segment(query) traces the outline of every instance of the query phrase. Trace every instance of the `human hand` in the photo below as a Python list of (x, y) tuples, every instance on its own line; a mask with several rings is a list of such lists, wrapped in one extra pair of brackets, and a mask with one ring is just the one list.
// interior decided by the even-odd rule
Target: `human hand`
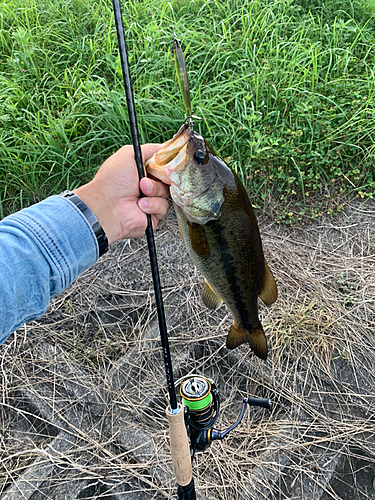
[[(169, 187), (161, 182), (146, 178), (139, 180), (137, 168), (135, 163), (133, 147), (128, 145), (121, 148), (104, 162), (92, 181), (72, 191), (84, 201), (96, 216), (106, 234), (109, 244), (124, 238), (137, 238), (144, 235), (147, 225), (146, 213), (151, 215), (154, 230), (160, 220), (165, 214), (168, 208)], [(144, 163), (151, 158), (163, 145), (157, 144), (147, 144), (142, 146), (142, 155)], [(140, 190), (147, 196), (140, 199)]]

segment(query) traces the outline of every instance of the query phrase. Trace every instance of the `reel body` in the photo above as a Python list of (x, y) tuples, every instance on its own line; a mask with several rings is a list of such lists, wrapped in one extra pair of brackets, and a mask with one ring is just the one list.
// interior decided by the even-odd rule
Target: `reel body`
[(176, 386), (179, 386), (179, 390), (185, 410), (185, 423), (190, 441), (190, 452), (192, 460), (196, 451), (203, 451), (209, 447), (214, 440), (221, 440), (241, 422), (245, 411), (246, 405), (263, 407), (269, 410), (271, 407), (271, 403), (269, 399), (251, 397), (249, 398), (243, 398), (243, 405), (237, 421), (225, 430), (219, 431), (213, 428), (219, 415), (220, 405), (219, 392), (214, 381), (199, 375), (190, 375), (176, 381)]

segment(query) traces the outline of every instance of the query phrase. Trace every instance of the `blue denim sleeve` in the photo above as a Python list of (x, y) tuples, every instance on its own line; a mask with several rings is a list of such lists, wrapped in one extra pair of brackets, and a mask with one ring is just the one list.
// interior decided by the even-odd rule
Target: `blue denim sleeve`
[(86, 219), (77, 207), (67, 199), (57, 196), (53, 196), (37, 204), (13, 214), (0, 221), (0, 345), (10, 334), (24, 323), (42, 316), (46, 310), (52, 297), (56, 296), (68, 287), (77, 276), (93, 264), (98, 259), (98, 246), (96, 238)]

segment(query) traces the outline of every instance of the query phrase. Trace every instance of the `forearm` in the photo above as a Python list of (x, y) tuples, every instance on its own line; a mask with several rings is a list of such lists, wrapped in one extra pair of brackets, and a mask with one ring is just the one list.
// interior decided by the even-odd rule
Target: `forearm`
[[(0, 222), (0, 345), (15, 330), (25, 322), (40, 317), (48, 307), (51, 298), (57, 295), (67, 288), (79, 274), (92, 265), (99, 256), (99, 248), (95, 234), (85, 216), (73, 202), (75, 198), (67, 199), (56, 195), (44, 201), (10, 216)], [(88, 215), (101, 243), (101, 251), (108, 244), (123, 238), (137, 238), (143, 236), (148, 222), (145, 214), (150, 214), (154, 228), (168, 209), (168, 187), (159, 182), (144, 178), (139, 182), (132, 146), (124, 146), (104, 162), (92, 181), (80, 187), (74, 191), (91, 211)], [(145, 162), (160, 149), (161, 145), (148, 144), (141, 147)], [(140, 200), (140, 189), (148, 198)]]
[(95, 236), (83, 214), (70, 201), (54, 195), (40, 203), (12, 215), (0, 221), (0, 264), (1, 268), (0, 279), (0, 345), (15, 330), (25, 322), (40, 317), (48, 307), (51, 298), (59, 294), (69, 286), (77, 276), (93, 264), (98, 257), (98, 247)]

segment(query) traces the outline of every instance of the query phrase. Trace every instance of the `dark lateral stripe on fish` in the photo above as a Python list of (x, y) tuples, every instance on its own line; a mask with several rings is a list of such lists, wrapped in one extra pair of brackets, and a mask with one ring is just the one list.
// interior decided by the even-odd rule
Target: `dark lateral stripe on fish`
[[(248, 306), (246, 294), (244, 294), (244, 287), (238, 286), (240, 280), (242, 280), (241, 269), (238, 269), (232, 255), (231, 250), (227, 245), (220, 244), (225, 241), (228, 236), (227, 232), (228, 228), (214, 222), (209, 222), (203, 226), (199, 226), (198, 224), (192, 224), (193, 228), (199, 232), (204, 234), (202, 238), (210, 251), (210, 259), (216, 260), (218, 264), (224, 271), (228, 285), (231, 289), (236, 291), (235, 296), (236, 296), (237, 308), (239, 315), (238, 321), (239, 319), (243, 325), (247, 325), (249, 320), (248, 313)], [(215, 231), (210, 231), (210, 229), (215, 223)], [(214, 238), (207, 239), (211, 236)]]

